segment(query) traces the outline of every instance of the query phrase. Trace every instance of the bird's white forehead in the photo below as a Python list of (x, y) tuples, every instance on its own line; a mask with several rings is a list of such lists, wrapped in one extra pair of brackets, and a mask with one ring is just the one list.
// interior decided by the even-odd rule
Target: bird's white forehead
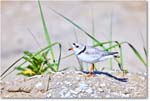
[(73, 43), (72, 46), (74, 50), (75, 51), (79, 51), (83, 49), (85, 45), (78, 43)]

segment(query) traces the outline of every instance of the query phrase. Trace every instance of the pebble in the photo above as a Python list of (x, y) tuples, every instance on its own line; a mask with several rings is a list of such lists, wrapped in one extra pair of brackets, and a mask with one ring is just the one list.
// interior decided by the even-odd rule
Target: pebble
[(83, 90), (87, 89), (88, 87), (88, 85), (84, 83), (80, 83), (79, 86), (80, 89)]
[(78, 81), (82, 79), (79, 77), (74, 78)]
[(141, 76), (140, 77), (141, 80), (145, 80), (145, 77)]
[(69, 92), (68, 92), (63, 96), (66, 98), (71, 97), (71, 93)]
[(65, 94), (68, 90), (69, 89), (63, 86), (61, 91), (58, 93), (62, 96), (60, 97), (65, 97)]
[(42, 82), (38, 82), (35, 86), (37, 88), (41, 88), (43, 86)]
[(63, 72), (58, 72), (55, 74), (59, 75), (63, 75)]
[(52, 96), (51, 93), (49, 93), (45, 96), (48, 98), (50, 98)]
[(61, 82), (57, 82), (56, 85), (59, 85), (60, 83)]
[(107, 85), (103, 83), (99, 85), (101, 86), (99, 87), (105, 87)]
[(101, 88), (98, 88), (98, 91), (103, 92), (105, 91)]
[(147, 76), (147, 73), (144, 73), (144, 76)]
[(82, 91), (80, 88), (76, 88), (75, 91), (78, 93)]
[(129, 76), (133, 75), (130, 73), (125, 74), (128, 76)]
[(79, 92), (72, 90), (69, 91), (74, 94), (78, 94)]
[(92, 94), (93, 93), (93, 89), (91, 88), (87, 88), (89, 89), (85, 90), (88, 94)]
[(109, 95), (104, 96), (107, 98), (108, 98), (112, 97)]
[(64, 81), (64, 83), (70, 86), (72, 85), (70, 82), (66, 81)]

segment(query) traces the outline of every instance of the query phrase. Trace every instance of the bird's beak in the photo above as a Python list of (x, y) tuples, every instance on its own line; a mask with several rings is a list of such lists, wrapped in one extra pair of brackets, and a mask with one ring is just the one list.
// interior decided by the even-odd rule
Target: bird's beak
[(74, 49), (72, 48), (67, 49), (70, 51)]

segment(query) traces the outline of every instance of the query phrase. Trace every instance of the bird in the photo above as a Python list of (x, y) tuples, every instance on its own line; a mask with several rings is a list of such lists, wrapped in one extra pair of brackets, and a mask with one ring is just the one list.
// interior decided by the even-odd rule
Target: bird
[(90, 71), (88, 75), (87, 73), (87, 77), (91, 77), (92, 76), (93, 78), (94, 74), (94, 68), (95, 70), (94, 65), (95, 63), (107, 60), (107, 59), (119, 57), (118, 54), (118, 52), (108, 52), (104, 50), (101, 50), (92, 46), (85, 45), (80, 43), (73, 43), (71, 48), (67, 49), (70, 51), (72, 50), (77, 58), (81, 61), (87, 63), (91, 64), (90, 69)]

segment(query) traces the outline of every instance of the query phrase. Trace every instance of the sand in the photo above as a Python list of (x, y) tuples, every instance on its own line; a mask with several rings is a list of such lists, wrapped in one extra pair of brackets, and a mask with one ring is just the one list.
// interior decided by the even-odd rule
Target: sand
[(63, 71), (65, 72), (58, 72), (53, 74), (36, 76), (29, 78), (18, 77), (15, 79), (7, 81), (4, 81), (0, 82), (1, 90), (1, 94), (0, 96), (3, 98), (147, 98), (147, 80), (146, 76), (141, 74), (135, 73), (129, 73), (126, 75), (122, 77), (119, 72), (111, 72), (110, 74), (118, 78), (127, 79), (126, 82), (123, 82), (106, 75), (101, 74), (101, 75), (96, 74), (95, 76), (90, 78), (88, 77), (83, 73), (79, 71), (68, 71), (70, 72)]

